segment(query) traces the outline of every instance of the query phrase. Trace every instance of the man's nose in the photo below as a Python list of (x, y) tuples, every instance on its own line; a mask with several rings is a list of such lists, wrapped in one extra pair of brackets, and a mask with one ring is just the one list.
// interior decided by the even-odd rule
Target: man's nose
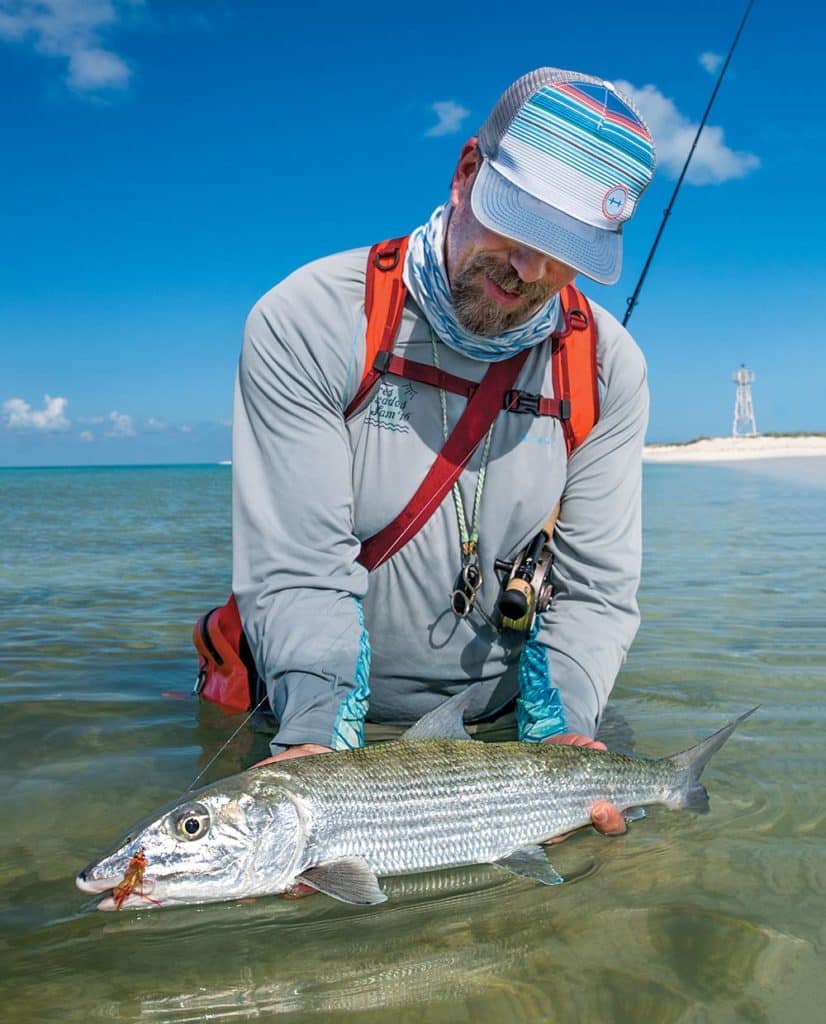
[(511, 265), (516, 271), (522, 281), (526, 283), (532, 283), (542, 280), (547, 275), (553, 260), (539, 251), (526, 247), (518, 247), (511, 252), (510, 259)]

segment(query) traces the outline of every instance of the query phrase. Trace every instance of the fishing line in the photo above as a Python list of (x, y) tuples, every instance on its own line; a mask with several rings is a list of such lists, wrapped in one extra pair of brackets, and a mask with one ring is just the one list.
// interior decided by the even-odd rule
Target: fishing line
[(640, 292), (674, 204), (703, 129), (732, 57), (754, 2), (754, 0), (749, 0), (744, 14), (721, 70), (709, 100), (685, 162), (668, 205), (664, 212), (662, 221), (633, 294), (627, 300), (627, 308), (622, 324), (626, 325), (637, 302)]
[(258, 703), (248, 714), (234, 731), (207, 763), (183, 792), (189, 792), (212, 765), (219, 758), (242, 729), (247, 725), (254, 715), (263, 705), (268, 699), (266, 693)]

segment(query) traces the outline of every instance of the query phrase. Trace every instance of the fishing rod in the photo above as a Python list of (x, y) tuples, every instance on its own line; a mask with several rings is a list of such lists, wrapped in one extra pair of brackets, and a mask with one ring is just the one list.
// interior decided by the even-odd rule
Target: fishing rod
[(662, 221), (633, 294), (627, 301), (627, 308), (622, 324), (626, 325), (637, 302), (641, 290), (667, 222), (700, 137), (748, 17), (755, 0), (749, 0), (745, 11), (713, 90), (698, 128), (667, 208), (665, 209)]

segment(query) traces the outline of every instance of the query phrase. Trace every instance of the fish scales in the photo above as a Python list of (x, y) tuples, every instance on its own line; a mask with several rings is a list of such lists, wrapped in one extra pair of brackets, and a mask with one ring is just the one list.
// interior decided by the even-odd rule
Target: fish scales
[(362, 856), (378, 874), (401, 874), (440, 866), (497, 860), (519, 846), (544, 840), (590, 822), (590, 808), (597, 799), (609, 799), (623, 807), (649, 801), (667, 790), (667, 771), (657, 762), (557, 745), (512, 743), (488, 744), (433, 740), (379, 745), (346, 753), (336, 773), (325, 770), (324, 757), (307, 758), (274, 765), (272, 771), (306, 802), (313, 823), (307, 848), (308, 863), (346, 856)]
[(270, 763), (187, 793), (137, 823), (110, 850), (78, 875), (75, 882), (83, 892), (110, 893), (97, 904), (101, 910), (188, 904), (287, 892), (300, 881), (342, 901), (363, 905), (379, 903), (386, 898), (376, 878), (477, 863), (495, 863), (506, 870), (550, 885), (562, 881), (536, 844), (588, 823), (595, 802), (606, 799), (621, 809), (649, 803), (706, 811), (709, 797), (699, 780), (705, 764), (751, 710), (686, 751), (656, 760), (553, 744), (467, 742), (458, 719), (467, 703), (472, 686), (426, 716), (400, 742)]

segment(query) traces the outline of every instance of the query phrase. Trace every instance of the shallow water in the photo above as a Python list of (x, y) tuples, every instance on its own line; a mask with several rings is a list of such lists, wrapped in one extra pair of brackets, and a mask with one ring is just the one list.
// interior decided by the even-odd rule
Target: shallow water
[[(655, 809), (619, 840), (583, 833), (552, 852), (554, 864), (573, 881), (551, 889), (483, 867), (389, 881), (390, 902), (364, 911), (318, 897), (296, 902), (273, 900), (104, 915), (72, 883), (76, 872), (135, 819), (187, 786), (238, 721), (174, 695), (190, 690), (195, 665), (189, 634), (193, 620), (224, 597), (229, 583), (229, 467), (0, 470), (0, 807), (0, 1003), (3, 1022), (188, 1021), (223, 1020), (477, 1022), (526, 1021), (765, 1022), (821, 1019), (826, 987), (818, 962), (826, 945), (826, 821), (823, 804), (826, 649), (826, 487), (816, 459), (807, 466), (648, 466), (645, 489), (646, 561), (641, 600), (645, 620), (616, 690), (605, 732), (618, 744), (656, 755), (684, 748), (753, 703), (762, 706), (712, 761), (704, 776), (712, 797), (712, 813), (701, 817)], [(251, 763), (266, 747), (266, 737), (244, 730), (207, 777), (219, 777)]]

